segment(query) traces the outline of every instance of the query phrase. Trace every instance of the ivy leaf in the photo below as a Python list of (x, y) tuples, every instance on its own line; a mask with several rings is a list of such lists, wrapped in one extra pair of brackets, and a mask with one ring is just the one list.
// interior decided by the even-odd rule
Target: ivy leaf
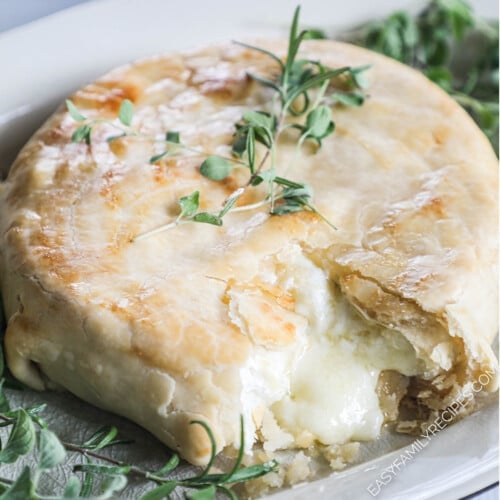
[(203, 162), (200, 167), (200, 173), (205, 177), (211, 180), (218, 181), (222, 180), (229, 176), (232, 170), (232, 167), (227, 160), (218, 156), (212, 155), (206, 158)]
[(191, 500), (212, 500), (215, 498), (216, 488), (213, 484), (211, 486), (204, 488), (194, 492), (188, 494), (188, 498)]
[(81, 114), (71, 100), (67, 99), (65, 102), (69, 113), (72, 118), (77, 122), (81, 122), (86, 120), (86, 117)]
[(49, 469), (62, 462), (66, 456), (66, 450), (56, 435), (51, 431), (47, 429), (41, 429), (39, 432), (39, 441), (38, 445), (40, 454), (39, 457), (38, 468), (41, 470)]
[(0, 500), (24, 500), (32, 498), (32, 492), (34, 488), (33, 483), (31, 479), (31, 473), (30, 468), (26, 466), (20, 475), (15, 482), (5, 491), (0, 496)]
[(193, 221), (201, 223), (205, 223), (210, 224), (217, 226), (221, 226), (224, 224), (223, 223), (222, 219), (218, 216), (205, 212), (200, 212), (193, 217)]
[(32, 420), (28, 414), (23, 408), (12, 413), (15, 415), (16, 421), (10, 434), (5, 448), (0, 451), (0, 463), (12, 463), (16, 461), (18, 457), (26, 454), (31, 451), (35, 443), (35, 432)]
[(189, 195), (184, 196), (179, 199), (179, 203), (181, 207), (181, 217), (185, 216), (189, 217), (195, 214), (199, 207), (199, 191), (196, 191)]
[(168, 481), (144, 494), (141, 498), (141, 500), (162, 500), (170, 495), (177, 486), (179, 484), (175, 481)]
[(134, 111), (134, 107), (132, 103), (129, 99), (124, 99), (121, 104), (118, 115), (119, 120), (122, 124), (126, 126), (130, 126), (132, 122)]
[(77, 128), (73, 133), (71, 137), (72, 142), (80, 142), (85, 141), (89, 146), (91, 143), (91, 133), (92, 129), (91, 126), (85, 124), (78, 127)]

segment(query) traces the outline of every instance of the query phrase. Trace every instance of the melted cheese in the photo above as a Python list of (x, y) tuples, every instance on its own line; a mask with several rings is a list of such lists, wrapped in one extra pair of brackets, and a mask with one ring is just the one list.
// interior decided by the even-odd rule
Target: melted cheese
[(419, 368), (413, 348), (399, 333), (383, 329), (361, 318), (329, 281), (326, 273), (304, 256), (299, 247), (294, 247), (280, 258), (288, 264), (282, 276), (277, 278), (283, 286), (293, 291), (296, 302), (296, 312), (308, 319), (308, 327), (305, 332), (307, 347), (292, 372), (287, 392), (271, 408), (281, 428), (301, 440), (306, 435), (325, 444), (343, 443), (352, 440), (369, 440), (377, 437), (383, 422), (383, 416), (375, 390), (380, 370), (395, 369), (406, 375), (415, 375)]

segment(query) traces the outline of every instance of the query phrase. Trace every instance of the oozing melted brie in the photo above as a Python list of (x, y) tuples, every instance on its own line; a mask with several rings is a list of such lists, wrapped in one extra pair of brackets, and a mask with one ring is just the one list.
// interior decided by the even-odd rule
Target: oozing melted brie
[(413, 348), (401, 334), (370, 323), (359, 315), (330, 281), (326, 273), (305, 256), (299, 246), (295, 246), (279, 255), (275, 275), (269, 279), (293, 295), (295, 299), (295, 312), (307, 320), (307, 326), (301, 331), (300, 348), (288, 356), (285, 364), (269, 364), (267, 368), (284, 373), (281, 369), (287, 365), (289, 377), (252, 392), (261, 399), (267, 397), (275, 401), (270, 407), (276, 421), (283, 431), (292, 436), (296, 445), (303, 445), (316, 440), (324, 444), (335, 444), (355, 440), (371, 440), (378, 436), (384, 418), (376, 392), (378, 376), (382, 370), (396, 370), (405, 375), (414, 375), (418, 372), (419, 364)]

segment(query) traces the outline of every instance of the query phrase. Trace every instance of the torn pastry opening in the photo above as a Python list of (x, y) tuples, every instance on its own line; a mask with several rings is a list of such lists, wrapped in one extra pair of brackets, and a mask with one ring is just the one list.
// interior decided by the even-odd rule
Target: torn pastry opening
[[(385, 422), (397, 422), (402, 432), (418, 431), (434, 410), (443, 409), (455, 396), (461, 372), (448, 370), (463, 354), (463, 345), (445, 333), (443, 325), (431, 323), (414, 304), (400, 304), (399, 318), (388, 325), (383, 324), (381, 317), (387, 307), (395, 307), (393, 296), (371, 298), (371, 304), (379, 309), (375, 315), (360, 305), (364, 294), (373, 294), (376, 284), (355, 275), (351, 278), (322, 255), (310, 255), (298, 244), (294, 244), (263, 262), (260, 274), (247, 284), (230, 284), (227, 293), (228, 310), (232, 321), (257, 347), (249, 364), (242, 369), (242, 407), (252, 417), (246, 419), (248, 442), (260, 441), (263, 452), (270, 453), (286, 449), (310, 449), (315, 446), (335, 448), (349, 443), (377, 439)], [(418, 342), (432, 342), (436, 346), (430, 350)]]

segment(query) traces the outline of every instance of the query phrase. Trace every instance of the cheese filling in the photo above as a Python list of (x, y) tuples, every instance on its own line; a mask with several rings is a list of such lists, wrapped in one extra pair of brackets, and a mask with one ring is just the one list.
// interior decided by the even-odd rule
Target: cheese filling
[[(295, 353), (295, 357), (289, 355), (288, 374), (283, 380), (288, 380), (287, 387), (269, 407), (282, 431), (292, 436), (296, 446), (307, 446), (316, 440), (324, 444), (339, 444), (354, 440), (372, 440), (378, 436), (384, 419), (376, 391), (376, 386), (381, 370), (395, 370), (407, 376), (416, 375), (419, 371), (419, 364), (412, 346), (400, 333), (370, 323), (359, 315), (330, 281), (326, 273), (307, 258), (298, 246), (290, 249), (280, 256), (281, 263), (273, 281), (281, 288), (293, 294), (295, 301), (295, 312), (307, 320), (307, 326), (298, 334), (299, 338), (297, 343), (300, 347)], [(259, 397), (263, 397), (267, 392), (261, 390)], [(283, 367), (274, 365), (278, 371)]]

